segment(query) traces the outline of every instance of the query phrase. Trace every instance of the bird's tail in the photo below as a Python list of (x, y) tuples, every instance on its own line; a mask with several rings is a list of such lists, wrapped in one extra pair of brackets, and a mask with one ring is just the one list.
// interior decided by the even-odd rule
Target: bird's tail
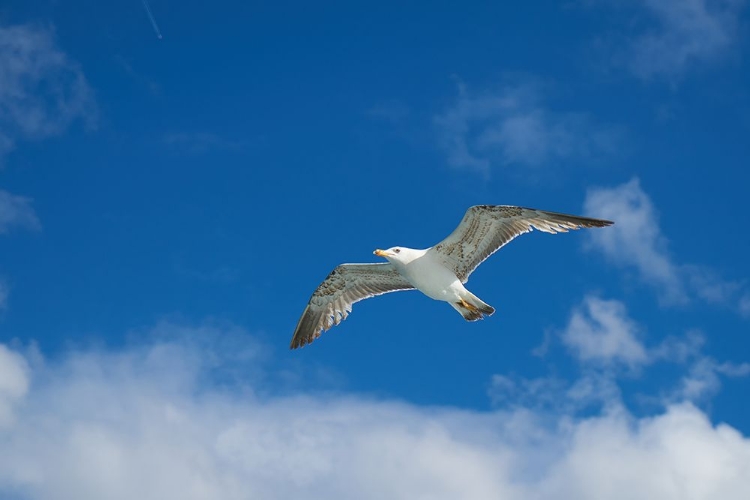
[(475, 321), (481, 319), (485, 316), (491, 315), (496, 311), (493, 307), (487, 304), (477, 297), (469, 292), (468, 295), (457, 302), (450, 304), (468, 321)]

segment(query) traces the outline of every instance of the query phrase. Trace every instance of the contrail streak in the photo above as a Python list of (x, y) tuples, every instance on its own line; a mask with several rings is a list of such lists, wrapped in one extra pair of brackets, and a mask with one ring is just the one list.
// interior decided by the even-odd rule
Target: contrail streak
[(152, 14), (148, 3), (147, 0), (142, 0), (143, 5), (145, 9), (151, 23), (158, 39), (162, 39), (163, 38), (155, 19)]

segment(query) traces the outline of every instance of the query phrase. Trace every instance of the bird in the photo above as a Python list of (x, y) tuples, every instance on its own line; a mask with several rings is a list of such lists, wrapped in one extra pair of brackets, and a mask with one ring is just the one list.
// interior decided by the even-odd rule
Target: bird
[(612, 221), (508, 205), (477, 205), (469, 207), (460, 223), (447, 238), (427, 249), (415, 249), (402, 246), (391, 247), (386, 250), (376, 249), (374, 255), (385, 258), (387, 262), (342, 264), (336, 267), (314, 291), (296, 326), (289, 349), (295, 349), (311, 343), (324, 332), (347, 318), (354, 303), (376, 296), (396, 291), (417, 290), (435, 300), (447, 302), (468, 321), (476, 321), (492, 314), (496, 310), (464, 287), (472, 272), (491, 255), (518, 236), (534, 229), (553, 234), (581, 228), (612, 226)]

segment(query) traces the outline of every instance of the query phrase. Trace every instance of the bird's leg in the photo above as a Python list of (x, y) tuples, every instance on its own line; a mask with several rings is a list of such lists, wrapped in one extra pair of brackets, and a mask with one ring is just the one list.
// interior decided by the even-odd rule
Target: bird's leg
[(473, 305), (461, 298), (459, 300), (459, 304), (469, 310), (478, 313), (479, 309)]

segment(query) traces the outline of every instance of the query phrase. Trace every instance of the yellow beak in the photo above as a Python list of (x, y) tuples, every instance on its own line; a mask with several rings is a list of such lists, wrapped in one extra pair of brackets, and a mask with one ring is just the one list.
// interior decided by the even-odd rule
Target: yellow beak
[(373, 252), (375, 256), (386, 257), (390, 255), (385, 251), (380, 249), (377, 249)]

